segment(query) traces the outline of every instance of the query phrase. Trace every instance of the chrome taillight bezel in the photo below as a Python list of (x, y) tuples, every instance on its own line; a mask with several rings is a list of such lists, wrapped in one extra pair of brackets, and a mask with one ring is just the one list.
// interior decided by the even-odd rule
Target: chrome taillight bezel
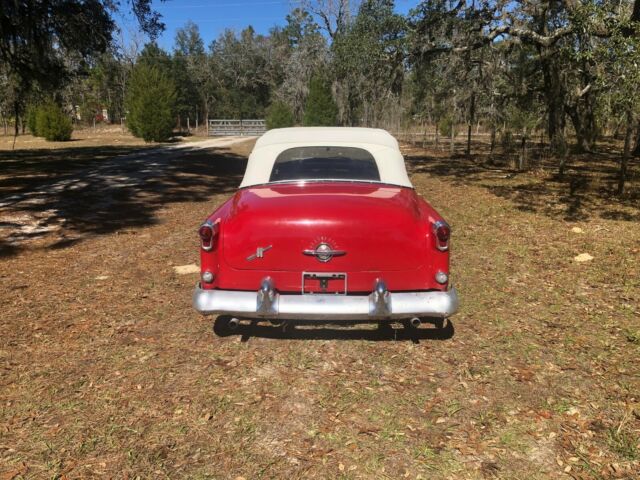
[[(434, 241), (436, 248), (440, 251), (445, 251), (449, 250), (449, 245), (451, 233), (451, 227), (445, 221), (440, 220), (433, 223), (433, 227)], [(443, 241), (440, 237), (438, 233), (441, 228), (447, 228), (447, 238)]]
[[(218, 234), (218, 224), (208, 220), (199, 227), (198, 231), (198, 235), (200, 239), (201, 247), (204, 251), (211, 251), (214, 247), (216, 243)], [(211, 235), (203, 235), (203, 229), (209, 231)]]

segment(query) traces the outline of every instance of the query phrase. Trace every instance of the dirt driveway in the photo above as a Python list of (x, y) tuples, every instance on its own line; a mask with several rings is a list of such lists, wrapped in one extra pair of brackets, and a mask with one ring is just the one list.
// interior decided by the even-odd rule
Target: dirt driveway
[[(198, 262), (197, 226), (202, 219), (236, 189), (243, 171), (250, 141), (221, 147), (123, 158), (108, 166), (71, 170), (54, 178), (38, 178), (10, 186), (15, 200), (2, 199), (1, 213), (45, 220), (56, 227), (30, 236), (18, 220), (3, 220), (4, 248), (0, 268), (0, 478), (388, 478), (457, 479), (640, 478), (640, 230), (637, 223), (596, 218), (570, 224), (540, 212), (524, 210), (480, 185), (466, 185), (464, 179), (439, 175), (416, 149), (407, 149), (414, 185), (453, 225), (453, 279), (462, 296), (462, 310), (453, 320), (449, 338), (440, 339), (427, 329), (416, 341), (397, 331), (383, 334), (371, 328), (299, 328), (286, 333), (261, 325), (221, 339), (212, 334), (212, 319), (199, 317), (189, 306), (196, 275), (176, 275), (173, 266)], [(594, 257), (588, 262), (574, 260), (582, 252)]]

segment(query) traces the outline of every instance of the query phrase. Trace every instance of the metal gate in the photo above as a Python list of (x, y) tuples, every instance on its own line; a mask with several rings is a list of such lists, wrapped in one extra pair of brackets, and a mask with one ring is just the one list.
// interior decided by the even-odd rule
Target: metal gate
[(240, 120), (230, 119), (210, 119), (208, 122), (208, 136), (260, 136), (266, 132), (266, 124), (265, 120), (257, 119)]

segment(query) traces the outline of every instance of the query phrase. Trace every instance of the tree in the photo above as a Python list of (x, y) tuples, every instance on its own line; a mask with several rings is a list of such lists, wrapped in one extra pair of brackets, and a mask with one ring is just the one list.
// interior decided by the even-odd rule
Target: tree
[(335, 40), (337, 37), (345, 32), (350, 22), (353, 11), (357, 9), (359, 1), (353, 0), (302, 0), (302, 5), (306, 11), (310, 12), (317, 18), (331, 40)]
[[(13, 106), (15, 121), (15, 135), (18, 135), (18, 119), (23, 114), (29, 92), (35, 85), (45, 91), (58, 89), (72, 74), (75, 68), (81, 67), (86, 60), (105, 51), (111, 42), (115, 24), (113, 17), (119, 3), (108, 0), (49, 0), (45, 2), (38, 0), (13, 1), (3, 0), (0, 9), (0, 59), (7, 69), (7, 77), (11, 79), (14, 91)], [(130, 0), (130, 5), (143, 30), (153, 37), (164, 28), (159, 16), (151, 7), (151, 0)]]
[(135, 136), (140, 137), (147, 141), (166, 141), (171, 137), (173, 129), (176, 98), (176, 89), (173, 80), (156, 66), (140, 63), (134, 69), (130, 79), (127, 97), (127, 104), (129, 112), (127, 118), (127, 124), (130, 130)]
[(591, 14), (595, 16), (608, 16), (610, 31), (610, 36), (599, 47), (595, 52), (594, 60), (605, 66), (605, 73), (600, 79), (600, 88), (609, 92), (613, 111), (622, 112), (625, 130), (623, 151), (620, 160), (616, 193), (621, 196), (624, 192), (628, 173), (628, 163), (632, 154), (634, 129), (640, 117), (640, 71), (638, 67), (640, 63), (640, 21), (633, 20), (633, 16), (629, 18), (621, 16), (611, 20), (606, 10), (595, 7)]
[(35, 116), (35, 130), (38, 136), (42, 136), (48, 141), (66, 141), (70, 140), (73, 129), (70, 118), (65, 114), (59, 106), (52, 102), (49, 102), (37, 108)]
[(267, 110), (266, 125), (268, 129), (290, 127), (294, 125), (294, 116), (289, 106), (282, 102), (277, 101), (272, 103)]
[(327, 81), (318, 76), (316, 76), (311, 79), (309, 86), (309, 93), (305, 107), (304, 117), (303, 122), (305, 126), (332, 126), (336, 125), (337, 107), (333, 99), (330, 88)]
[(329, 54), (326, 40), (320, 32), (320, 28), (307, 11), (300, 9), (294, 9), (286, 18), (287, 24), (281, 29), (274, 29), (271, 33), (272, 63), (280, 67), (271, 71), (270, 82), (276, 99), (283, 102), (291, 107), (293, 112), (296, 123), (302, 123), (304, 107), (308, 93), (309, 82), (314, 73), (318, 71), (325, 71), (329, 69)]
[(213, 72), (217, 74), (214, 85), (214, 100), (217, 104), (217, 115), (229, 118), (261, 118), (264, 114), (265, 108), (269, 105), (271, 92), (267, 65), (269, 61), (269, 40), (261, 35), (256, 35), (253, 27), (248, 27), (236, 35), (232, 30), (227, 30), (215, 41), (210, 45), (211, 67)]
[(403, 86), (404, 74), (406, 23), (404, 17), (393, 12), (393, 0), (366, 0), (361, 4), (356, 17), (333, 42), (332, 49), (336, 83), (342, 124), (361, 124), (367, 126), (381, 126), (389, 120), (389, 111), (399, 103), (398, 98)]
[(190, 21), (182, 28), (177, 30), (175, 39), (174, 56), (175, 69), (177, 70), (176, 80), (180, 89), (184, 92), (181, 96), (183, 100), (177, 102), (183, 104), (188, 115), (198, 121), (202, 114), (207, 119), (211, 97), (207, 91), (210, 86), (209, 82), (211, 73), (202, 38), (197, 25)]

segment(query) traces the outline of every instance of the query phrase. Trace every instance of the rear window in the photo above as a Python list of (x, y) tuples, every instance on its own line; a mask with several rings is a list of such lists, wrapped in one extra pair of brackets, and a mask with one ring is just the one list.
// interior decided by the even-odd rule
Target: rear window
[(279, 154), (275, 161), (270, 177), (270, 182), (293, 180), (312, 180), (316, 179), (339, 180), (353, 180), (380, 181), (380, 175), (374, 157), (367, 151), (362, 148), (334, 146), (309, 146), (288, 149)]

